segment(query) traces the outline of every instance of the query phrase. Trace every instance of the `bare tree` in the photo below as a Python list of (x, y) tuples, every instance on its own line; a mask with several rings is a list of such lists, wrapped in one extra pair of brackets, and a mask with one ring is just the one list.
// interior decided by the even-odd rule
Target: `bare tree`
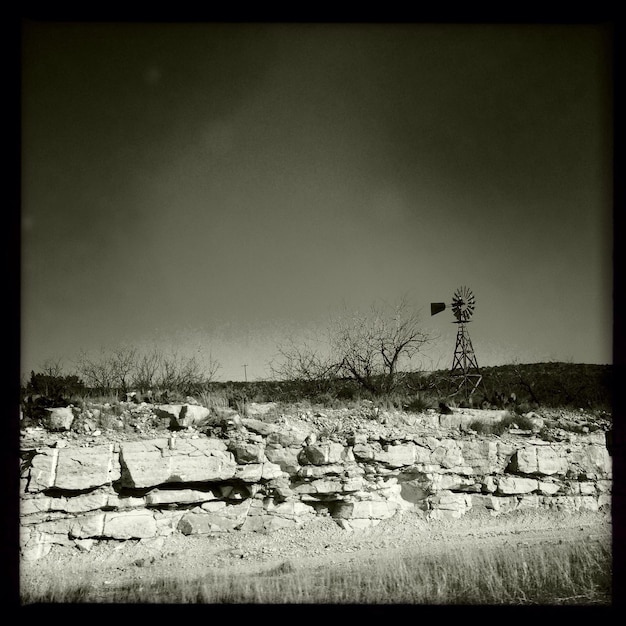
[[(63, 369), (62, 360), (49, 358), (44, 361), (42, 365), (39, 379), (41, 383), (39, 386), (41, 393), (46, 396), (54, 394), (55, 390), (58, 391), (59, 381), (63, 374)], [(32, 375), (34, 378), (34, 371)]]
[(396, 385), (399, 368), (410, 366), (411, 359), (422, 351), (435, 338), (432, 334), (423, 329), (418, 312), (411, 308), (405, 298), (397, 304), (376, 303), (365, 313), (347, 313), (336, 320), (332, 332), (334, 353), (340, 365), (340, 370), (358, 382), (363, 388), (373, 393), (390, 393)]
[(157, 386), (157, 379), (162, 366), (163, 353), (155, 347), (147, 353), (140, 354), (137, 358), (134, 376), (132, 386), (143, 392), (150, 390)]
[(204, 388), (212, 381), (221, 365), (209, 355), (207, 363), (203, 364), (199, 362), (196, 356), (182, 356), (175, 352), (162, 356), (160, 373), (157, 379), (157, 387), (166, 390), (176, 390), (184, 394), (196, 393)]
[(55, 378), (62, 377), (64, 369), (61, 359), (50, 359), (45, 360), (41, 368), (41, 373), (48, 377)]
[(110, 357), (111, 367), (113, 379), (115, 386), (122, 394), (126, 394), (130, 388), (131, 383), (136, 372), (137, 362), (137, 349), (130, 346), (121, 346), (114, 349)]
[(94, 357), (89, 355), (84, 351), (81, 352), (76, 362), (76, 366), (77, 370), (88, 386), (96, 390), (101, 393), (108, 393), (114, 388), (115, 380), (114, 369), (112, 360), (109, 354), (101, 347), (99, 356)]
[(92, 357), (83, 352), (77, 362), (78, 370), (91, 387), (102, 393), (106, 393), (116, 390), (126, 394), (132, 387), (144, 392), (155, 389), (163, 391), (177, 391), (184, 394), (194, 393), (208, 384), (215, 376), (221, 365), (209, 354), (208, 361), (200, 362), (196, 356), (182, 356), (175, 352), (167, 354), (156, 347), (146, 353), (140, 353), (136, 348), (129, 346), (122, 346), (107, 352), (102, 348), (99, 355)]
[(89, 386), (102, 393), (109, 393), (113, 391), (120, 391), (124, 393), (129, 389), (135, 373), (137, 352), (135, 348), (127, 346), (121, 346), (108, 351), (101, 347), (99, 355), (91, 356), (83, 351), (78, 358), (76, 365), (79, 372)]
[(410, 308), (405, 298), (396, 304), (375, 303), (364, 313), (346, 311), (341, 315), (331, 320), (326, 334), (311, 341), (306, 340), (298, 342), (291, 339), (278, 347), (280, 362), (271, 364), (272, 372), (284, 379), (327, 382), (342, 377), (351, 378), (363, 388), (375, 394), (388, 393), (396, 386), (400, 369), (410, 367), (412, 359), (428, 344), (434, 340), (434, 336), (422, 328), (418, 312)]
[(214, 358), (211, 352), (209, 352), (208, 356), (203, 365), (204, 379), (206, 383), (212, 382), (215, 378), (218, 372), (221, 368), (221, 365), (218, 360)]

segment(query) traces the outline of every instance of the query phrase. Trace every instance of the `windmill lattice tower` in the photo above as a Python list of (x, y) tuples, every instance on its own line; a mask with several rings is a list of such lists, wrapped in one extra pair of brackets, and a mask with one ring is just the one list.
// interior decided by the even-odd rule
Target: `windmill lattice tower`
[[(451, 395), (462, 394), (467, 400), (474, 393), (481, 382), (482, 378), (467, 327), (475, 307), (475, 297), (469, 288), (462, 286), (455, 291), (450, 306), (456, 319), (454, 321), (458, 326), (455, 350), (450, 375), (450, 379), (455, 390)], [(431, 315), (435, 315), (446, 308), (446, 303), (431, 303)]]

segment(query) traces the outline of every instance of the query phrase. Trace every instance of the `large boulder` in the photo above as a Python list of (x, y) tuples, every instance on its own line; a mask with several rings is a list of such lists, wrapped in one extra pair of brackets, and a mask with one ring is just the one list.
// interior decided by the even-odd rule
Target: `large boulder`
[(563, 457), (559, 455), (558, 451), (550, 446), (527, 446), (516, 451), (511, 458), (507, 471), (518, 474), (552, 475), (563, 474), (567, 471), (567, 460)]
[(53, 486), (54, 484), (59, 449), (45, 449), (40, 453), (36, 454), (32, 459), (30, 468), (28, 472), (28, 478), (27, 491), (31, 493), (43, 491)]
[(409, 475), (401, 477), (400, 482), (400, 494), (402, 498), (409, 503), (416, 504), (426, 499), (432, 492), (432, 475), (422, 474), (417, 475)]
[(266, 445), (279, 445), (285, 447), (300, 447), (308, 436), (312, 433), (312, 430), (303, 426), (287, 423), (281, 425), (280, 429), (267, 435)]
[(277, 432), (278, 428), (276, 425), (267, 423), (257, 419), (243, 418), (242, 423), (245, 428), (253, 432), (261, 435), (265, 437), (273, 433)]
[[(388, 445), (381, 451), (374, 452), (374, 460), (384, 464), (392, 468), (397, 468), (412, 465), (416, 463), (417, 455), (417, 447), (412, 444), (401, 444), (397, 445)], [(354, 453), (357, 457), (357, 452), (355, 449)], [(359, 457), (362, 452), (359, 449)]]
[(182, 404), (163, 404), (153, 408), (153, 410), (156, 416), (164, 419), (169, 422), (170, 428), (175, 427), (180, 428), (179, 419), (183, 406)]
[(502, 495), (523, 494), (530, 493), (539, 490), (539, 481), (536, 479), (517, 477), (506, 477), (499, 477), (498, 482), (497, 493)]
[(267, 461), (262, 464), (262, 474), (261, 478), (264, 480), (270, 480), (282, 478), (285, 474), (280, 466), (280, 465)]
[(21, 546), (21, 558), (27, 561), (32, 561), (37, 560), (49, 554), (52, 548), (52, 543), (47, 541), (47, 537), (42, 533), (35, 533), (32, 538)]
[(380, 454), (380, 451), (376, 449), (373, 445), (366, 443), (359, 442), (355, 442), (352, 451), (355, 458), (359, 461), (374, 461), (376, 454)]
[(515, 446), (508, 442), (500, 440), (496, 442), (497, 453), (499, 466), (508, 464), (512, 456), (516, 450), (516, 446)]
[(185, 404), (182, 408), (178, 418), (179, 426), (186, 427), (195, 427), (205, 424), (211, 415), (211, 411), (209, 409), (199, 405)]
[(301, 453), (298, 457), (299, 462), (304, 465), (309, 464), (319, 466), (340, 463), (345, 455), (345, 447), (339, 443), (333, 442), (326, 442), (324, 443), (316, 443), (304, 447)]
[(117, 454), (114, 450), (113, 444), (84, 448), (64, 448), (59, 450), (54, 487), (66, 490), (83, 490), (110, 484), (120, 479), (121, 471)]
[(561, 489), (561, 485), (559, 483), (549, 482), (539, 480), (538, 483), (539, 494), (546, 496), (552, 496), (557, 493)]
[(74, 420), (74, 414), (71, 407), (57, 407), (53, 408), (47, 408), (46, 413), (43, 418), (43, 424), (49, 431), (69, 431)]
[(228, 448), (233, 454), (238, 464), (255, 464), (262, 463), (265, 457), (264, 452), (264, 446), (256, 443), (249, 443), (238, 441), (230, 441)]
[(243, 465), (239, 465), (236, 467), (234, 479), (249, 483), (256, 483), (260, 481), (262, 477), (263, 465), (260, 463), (250, 463)]
[(105, 513), (97, 513), (92, 515), (82, 516), (70, 521), (69, 527), (69, 536), (72, 538), (82, 538), (101, 537), (103, 533), (105, 518)]
[[(19, 510), (22, 517), (34, 514), (47, 512), (53, 509), (52, 498), (41, 496), (36, 496), (32, 497), (25, 497), (21, 499)], [(58, 498), (58, 500), (62, 500), (62, 507), (65, 503), (66, 498)]]
[(277, 445), (268, 445), (265, 449), (265, 457), (271, 462), (280, 466), (281, 470), (290, 474), (294, 474), (297, 473), (300, 467), (298, 460), (299, 449), (295, 448), (287, 448)]
[(165, 419), (169, 419), (169, 428), (173, 430), (177, 430), (193, 426), (200, 426), (207, 422), (211, 414), (210, 410), (200, 405), (188, 404), (166, 404), (155, 407), (154, 411), (157, 416)]
[(155, 536), (157, 531), (156, 521), (152, 512), (145, 510), (131, 511), (106, 513), (104, 521), (103, 536), (119, 539), (146, 538)]
[(455, 493), (449, 490), (445, 490), (440, 493), (434, 495), (430, 497), (430, 503), (433, 509), (437, 509), (464, 512), (472, 506), (472, 499), (470, 495), (459, 493)]
[(497, 462), (497, 445), (495, 441), (483, 440), (467, 440), (459, 442), (465, 464), (471, 467), (476, 473), (485, 474), (496, 472), (498, 467)]
[(438, 473), (432, 473), (432, 487), (433, 491), (451, 490), (456, 491), (481, 491), (481, 485), (472, 478), (465, 477), (455, 473), (448, 473), (444, 474)]
[(266, 492), (273, 497), (275, 501), (280, 502), (287, 500), (292, 499), (295, 495), (291, 488), (291, 483), (288, 477), (287, 478), (284, 473), (281, 477), (268, 481), (266, 488)]
[(458, 467), (464, 465), (464, 459), (462, 455), (461, 450), (457, 441), (452, 439), (442, 439), (434, 448), (431, 452), (429, 462), (432, 464), (436, 464), (448, 469)]
[(586, 477), (590, 479), (604, 479), (612, 477), (612, 464), (608, 449), (604, 446), (593, 444), (583, 444), (570, 449), (566, 456), (568, 474), (572, 476)]
[(139, 488), (152, 487), (171, 482), (179, 483), (190, 482), (223, 481), (234, 477), (237, 466), (231, 454), (224, 450), (225, 444), (219, 440), (205, 439), (178, 441), (172, 450), (167, 439), (149, 441), (127, 442), (121, 443), (120, 458), (123, 470), (122, 481), (125, 486)]

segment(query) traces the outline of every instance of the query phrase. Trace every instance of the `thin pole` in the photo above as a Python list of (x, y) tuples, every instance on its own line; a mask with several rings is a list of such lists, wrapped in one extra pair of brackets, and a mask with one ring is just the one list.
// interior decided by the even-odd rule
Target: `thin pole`
[(247, 364), (244, 364), (243, 367), (244, 367), (245, 381), (247, 384)]

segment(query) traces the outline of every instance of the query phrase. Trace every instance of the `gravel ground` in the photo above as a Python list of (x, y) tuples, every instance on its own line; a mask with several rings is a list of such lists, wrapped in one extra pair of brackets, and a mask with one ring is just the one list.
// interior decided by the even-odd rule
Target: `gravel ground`
[(176, 534), (169, 537), (134, 541), (101, 541), (88, 552), (82, 552), (73, 546), (55, 546), (47, 556), (35, 561), (22, 563), (20, 572), (22, 589), (36, 589), (52, 580), (67, 580), (68, 584), (88, 581), (96, 587), (124, 587), (127, 583), (165, 578), (190, 579), (213, 573), (261, 574), (286, 563), (295, 570), (329, 565), (351, 567), (373, 559), (437, 554), (478, 549), (518, 549), (538, 543), (550, 544), (599, 541), (610, 547), (611, 537), (611, 517), (605, 513), (586, 513), (564, 514), (533, 511), (513, 513), (494, 517), (484, 512), (471, 512), (459, 520), (427, 521), (420, 512), (409, 511), (397, 515), (370, 529), (350, 531), (343, 530), (329, 517), (317, 517), (299, 529), (281, 529), (268, 534), (233, 532), (191, 536)]

